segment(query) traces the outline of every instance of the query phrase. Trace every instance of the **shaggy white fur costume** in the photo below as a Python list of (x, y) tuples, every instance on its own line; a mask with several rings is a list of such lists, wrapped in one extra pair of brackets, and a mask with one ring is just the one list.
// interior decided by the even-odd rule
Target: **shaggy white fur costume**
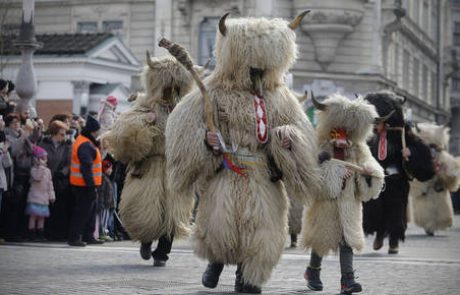
[[(122, 113), (113, 126), (111, 131), (104, 138), (108, 141), (110, 149), (116, 159), (128, 164), (128, 171), (121, 197), (120, 208), (120, 213), (123, 223), (131, 238), (143, 242), (150, 242), (157, 239), (165, 234), (173, 234), (177, 237), (185, 234), (191, 211), (192, 199), (184, 199), (180, 202), (173, 203), (169, 202), (166, 180), (165, 140), (164, 131), (169, 114), (176, 101), (189, 92), (193, 84), (193, 80), (187, 71), (173, 57), (169, 57), (152, 58), (148, 65), (143, 68), (142, 81), (146, 93), (138, 96), (133, 106), (129, 111)], [(173, 94), (168, 98), (164, 98), (165, 91)], [(152, 123), (150, 119), (153, 112), (156, 118)], [(140, 174), (140, 177), (132, 174)]]
[[(297, 100), (283, 83), (283, 74), (294, 62), (296, 55), (295, 33), (288, 27), (288, 23), (280, 19), (250, 18), (246, 19), (231, 19), (226, 22), (226, 35), (217, 34), (216, 51), (217, 66), (205, 83), (214, 107), (214, 118), (227, 146), (237, 148), (235, 157), (252, 162), (246, 178), (226, 169), (219, 169), (223, 162), (223, 155), (216, 156), (205, 146), (206, 128), (203, 118), (203, 108), (201, 95), (197, 90), (184, 97), (171, 114), (166, 127), (166, 152), (168, 160), (168, 181), (175, 193), (174, 197), (191, 198), (194, 191), (198, 191), (200, 198), (193, 238), (195, 254), (212, 262), (228, 264), (242, 263), (243, 281), (259, 287), (268, 279), (284, 248), (287, 232), (288, 201), (285, 186), (289, 186), (298, 195), (305, 195), (307, 190), (318, 186), (319, 180), (316, 156), (317, 148), (313, 129)], [(259, 143), (256, 137), (256, 120), (250, 73), (250, 67), (264, 70), (263, 81), (264, 98), (268, 120), (269, 141), (265, 144)], [(283, 173), (283, 181), (271, 182), (267, 161), (270, 156)], [(282, 148), (280, 144), (285, 136), (292, 140), (291, 150)]]
[(345, 97), (335, 94), (323, 102), (327, 107), (327, 111), (318, 111), (318, 124), (316, 130), (321, 149), (333, 155), (333, 147), (330, 143), (330, 133), (333, 128), (341, 128), (345, 129), (352, 144), (345, 152), (345, 161), (364, 167), (368, 167), (378, 177), (373, 177), (369, 186), (364, 176), (355, 172), (346, 182), (345, 187), (342, 191), (342, 183), (345, 167), (332, 161), (326, 161), (321, 164), (324, 192), (318, 195), (306, 212), (303, 220), (302, 241), (305, 247), (311, 248), (321, 257), (327, 255), (330, 250), (337, 251), (340, 242), (344, 239), (348, 245), (358, 251), (364, 247), (364, 235), (362, 225), (362, 202), (378, 197), (384, 182), (384, 176), (383, 169), (373, 157), (365, 140), (372, 135), (372, 123), (377, 114), (374, 107), (361, 98), (351, 101)]
[(434, 233), (434, 231), (443, 230), (452, 226), (454, 215), (450, 193), (459, 189), (460, 181), (460, 161), (448, 153), (445, 149), (449, 141), (449, 128), (429, 123), (421, 123), (413, 130), (427, 145), (434, 145), (439, 148), (434, 159), (441, 165), (440, 171), (436, 174), (434, 178), (426, 182), (420, 182), (415, 180), (411, 183), (410, 192), (412, 207), (413, 220), (419, 226), (423, 228), (428, 232)]

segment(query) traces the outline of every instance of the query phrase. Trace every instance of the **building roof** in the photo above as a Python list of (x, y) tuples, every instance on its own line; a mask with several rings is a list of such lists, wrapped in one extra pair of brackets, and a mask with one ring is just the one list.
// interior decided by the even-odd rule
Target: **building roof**
[[(33, 55), (83, 55), (100, 44), (109, 39), (115, 37), (110, 33), (74, 33), (72, 34), (42, 34), (36, 35), (37, 42), (41, 42), (43, 47), (37, 50)], [(3, 52), (0, 52), (1, 55), (19, 55), (20, 51), (18, 48), (13, 46), (17, 36), (9, 36), (4, 38), (3, 36), (4, 44)]]

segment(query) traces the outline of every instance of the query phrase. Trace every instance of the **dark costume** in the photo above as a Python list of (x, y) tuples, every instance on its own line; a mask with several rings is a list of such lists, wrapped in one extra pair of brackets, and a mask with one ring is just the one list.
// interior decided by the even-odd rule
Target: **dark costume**
[[(364, 214), (363, 223), (365, 234), (371, 234), (376, 233), (376, 238), (374, 242), (374, 251), (382, 248), (384, 236), (389, 236), (390, 242), (390, 254), (398, 253), (398, 246), (399, 240), (404, 241), (407, 224), (406, 216), (409, 190), (409, 182), (413, 177), (420, 181), (426, 181), (434, 176), (434, 166), (431, 159), (430, 149), (417, 137), (412, 133), (410, 127), (405, 123), (402, 107), (405, 100), (393, 93), (387, 91), (367, 94), (365, 98), (375, 106), (379, 115), (384, 116), (394, 110), (393, 114), (386, 122), (386, 127), (380, 131), (375, 130), (374, 135), (369, 142), (370, 147), (373, 155), (385, 171), (385, 188), (381, 193), (378, 199), (364, 203)], [(403, 159), (402, 151), (403, 147), (401, 131), (404, 126), (406, 146), (411, 153), (408, 159)]]

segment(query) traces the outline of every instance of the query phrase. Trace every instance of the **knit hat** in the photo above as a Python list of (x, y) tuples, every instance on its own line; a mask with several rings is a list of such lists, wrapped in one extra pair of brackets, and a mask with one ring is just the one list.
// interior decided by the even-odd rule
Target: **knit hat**
[(112, 105), (112, 106), (116, 106), (118, 103), (118, 99), (114, 96), (109, 96), (106, 98), (106, 102)]
[(90, 132), (94, 132), (98, 131), (101, 127), (99, 122), (93, 117), (89, 115), (88, 115), (85, 126), (84, 127), (82, 131)]
[(112, 168), (112, 163), (108, 160), (103, 160), (102, 164), (102, 168), (103, 172), (106, 172), (108, 169)]
[(46, 150), (40, 147), (41, 146), (34, 145), (33, 148), (33, 156), (36, 158), (42, 158), (46, 156), (47, 156), (47, 154)]

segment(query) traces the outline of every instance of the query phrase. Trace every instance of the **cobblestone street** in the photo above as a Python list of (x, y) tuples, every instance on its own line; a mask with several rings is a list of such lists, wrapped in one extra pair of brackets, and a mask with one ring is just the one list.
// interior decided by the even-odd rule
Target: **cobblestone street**
[[(206, 266), (206, 262), (194, 257), (189, 241), (180, 241), (173, 245), (172, 255), (165, 268), (154, 268), (151, 261), (145, 261), (140, 258), (138, 251), (138, 244), (126, 241), (109, 243), (99, 246), (88, 246), (84, 248), (73, 248), (61, 243), (26, 243), (16, 244), (10, 243), (0, 246), (0, 294), (234, 294), (233, 289), (235, 266), (229, 266), (225, 268), (218, 287), (213, 290), (204, 288), (201, 284), (201, 275)], [(377, 253), (371, 249), (372, 237), (367, 238), (365, 251), (355, 257), (354, 267), (364, 290), (361, 294), (457, 294), (460, 287), (460, 218), (456, 216), (456, 226), (448, 231), (438, 233), (433, 237), (426, 236), (422, 229), (410, 226), (406, 242), (400, 246), (400, 254), (395, 256), (386, 255), (387, 245)], [(323, 265), (322, 278), (326, 288), (321, 292), (308, 291), (302, 275), (309, 257), (300, 249), (287, 249), (269, 281), (263, 288), (263, 294), (338, 294), (340, 277), (338, 257), (333, 255), (326, 258)]]

